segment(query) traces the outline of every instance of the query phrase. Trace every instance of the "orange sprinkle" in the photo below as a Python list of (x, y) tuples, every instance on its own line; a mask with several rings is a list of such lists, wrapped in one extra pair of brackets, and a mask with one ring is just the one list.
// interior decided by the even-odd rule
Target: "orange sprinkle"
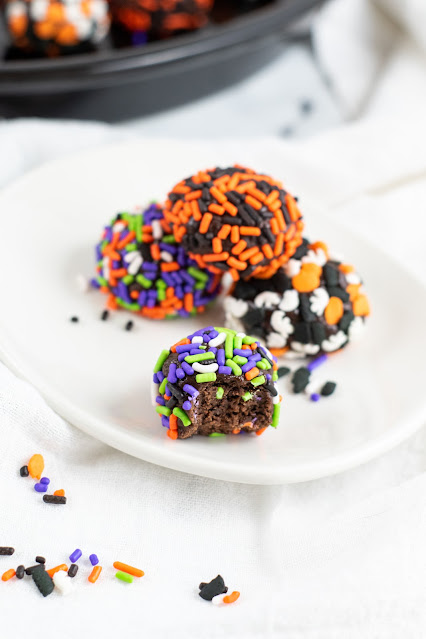
[(278, 209), (281, 209), (281, 202), (277, 200), (271, 204), (269, 208), (270, 208), (271, 211), (275, 213)]
[(117, 561), (113, 563), (114, 568), (121, 571), (139, 578), (144, 576), (144, 571), (129, 565)]
[(108, 309), (113, 310), (117, 310), (118, 306), (118, 305), (114, 296), (112, 295), (110, 295), (107, 300), (106, 305)]
[(267, 431), (267, 427), (265, 427), (260, 429), (255, 433), (257, 437), (258, 436), (262, 435), (265, 431), (266, 429)]
[(281, 349), (274, 348), (276, 349), (271, 348), (269, 349), (272, 354), (277, 357), (284, 355), (289, 349), (289, 347), (279, 348)]
[(240, 260), (245, 261), (249, 259), (258, 253), (259, 253), (259, 250), (257, 246), (254, 246), (240, 253), (239, 258)]
[(344, 308), (343, 303), (341, 299), (337, 297), (330, 297), (329, 301), (325, 309), (324, 314), (325, 319), (327, 323), (331, 325), (335, 325), (339, 322), (342, 317), (344, 312)]
[[(227, 604), (230, 604), (236, 601), (237, 601), (240, 596), (240, 592), (236, 591), (233, 591), (230, 595), (226, 595), (223, 599), (223, 602)], [(261, 431), (259, 431), (255, 434), (260, 434)], [(265, 429), (261, 429), (262, 431)]]
[[(305, 293), (311, 292), (320, 286), (320, 278), (321, 268), (314, 265), (303, 264), (299, 273), (292, 278), (292, 284), (295, 289), (300, 292)], [(318, 270), (318, 271), (308, 268), (308, 266), (315, 266)]]
[(44, 469), (45, 465), (43, 456), (39, 454), (34, 454), (30, 459), (28, 463), (28, 469), (30, 476), (34, 479), (40, 479)]
[(173, 298), (174, 296), (174, 288), (172, 287), (167, 287), (166, 292), (166, 298), (169, 299)]
[(247, 191), (250, 195), (258, 200), (263, 203), (266, 201), (266, 195), (261, 191), (255, 187), (253, 187)]
[(214, 203), (213, 203), (209, 205), (208, 210), (219, 215), (223, 215), (225, 211), (224, 207)]
[(242, 431), (241, 430), (240, 428), (236, 428), (232, 430), (232, 434), (238, 434)]
[(339, 267), (339, 269), (342, 273), (347, 274), (351, 273), (355, 271), (355, 269), (352, 265), (346, 264), (340, 264)]
[(244, 423), (242, 427), (243, 428), (250, 428), (254, 425), (253, 424), (250, 420), (249, 422)]
[(286, 225), (284, 219), (283, 214), (280, 208), (274, 212), (274, 216), (277, 221), (278, 225), (280, 231), (285, 231), (286, 229)]
[(184, 308), (187, 312), (191, 312), (191, 309), (192, 311), (194, 305), (193, 302), (193, 294), (191, 293), (185, 293), (184, 298)]
[(159, 245), (157, 244), (151, 244), (150, 249), (151, 255), (154, 261), (155, 260), (160, 260), (161, 257)]
[(189, 344), (191, 343), (189, 339), (188, 338), (184, 338), (172, 346), (170, 350), (175, 353), (176, 351), (176, 347), (180, 345), (184, 345)]
[(265, 205), (269, 207), (269, 205), (273, 203), (279, 196), (279, 191), (275, 190), (269, 194), (265, 200)]
[(213, 238), (212, 243), (213, 252), (218, 254), (222, 252), (222, 241), (218, 237), (214, 237), (216, 238)]
[(68, 571), (68, 566), (65, 564), (61, 564), (54, 568), (50, 569), (46, 571), (49, 575), (52, 579), (53, 577), (53, 575), (60, 571)]
[(179, 430), (178, 429), (178, 419), (176, 415), (172, 413), (169, 418), (169, 426), (170, 430), (175, 431)]
[(294, 221), (298, 220), (301, 218), (301, 214), (296, 202), (293, 197), (289, 194), (287, 193), (285, 197), (285, 200), (287, 208), (288, 209), (291, 220)]
[(117, 245), (117, 249), (121, 250), (122, 249), (136, 237), (136, 235), (134, 231), (130, 231)]
[(219, 232), (217, 237), (222, 240), (225, 240), (228, 236), (231, 231), (232, 226), (228, 224), (224, 224), (226, 225), (223, 225)]
[(328, 260), (329, 258), (328, 246), (323, 242), (319, 241), (316, 242), (311, 244), (307, 247), (313, 250), (322, 249), (324, 252)]
[(59, 490), (54, 491), (53, 495), (56, 496), (65, 496), (65, 492), (64, 489), (57, 489)]
[(239, 274), (237, 270), (232, 268), (229, 271), (229, 273), (231, 276), (234, 282), (238, 281), (240, 278), (239, 279)]
[(360, 295), (353, 301), (353, 311), (356, 316), (367, 316), (370, 314), (370, 310), (368, 298), (364, 295)]
[(202, 190), (197, 190), (186, 194), (185, 196), (185, 200), (188, 201), (194, 200), (200, 198), (202, 195)]
[(255, 198), (250, 195), (247, 195), (246, 198), (246, 203), (253, 207), (254, 209), (259, 210), (262, 208), (262, 203), (260, 202)]
[(203, 234), (207, 233), (208, 230), (213, 217), (211, 213), (205, 213), (201, 221), (199, 228), (199, 232)]
[(240, 233), (239, 228), (237, 225), (233, 225), (235, 226), (232, 226), (231, 235), (231, 242), (235, 244), (236, 244), (239, 242), (240, 238)]
[(214, 186), (213, 185), (210, 189), (210, 191), (211, 195), (221, 204), (227, 201), (227, 199), (225, 195), (218, 189)]
[(230, 202), (226, 201), (222, 203), (223, 208), (231, 215), (234, 216), (236, 216), (238, 212), (238, 208), (233, 204)]
[(250, 350), (250, 346), (246, 344), (243, 344), (242, 346), (242, 350), (248, 350), (246, 349)]
[(274, 235), (278, 235), (279, 233), (279, 229), (277, 220), (274, 218), (273, 217), (270, 221), (270, 224), (271, 230)]
[(98, 565), (97, 565), (93, 567), (93, 569), (88, 578), (88, 581), (92, 583), (95, 583), (99, 577), (101, 573), (102, 569), (102, 567)]
[(195, 200), (194, 200), (190, 202), (191, 207), (191, 211), (193, 216), (196, 221), (200, 221), (202, 217), (202, 215), (199, 208), (198, 202)]
[(137, 299), (139, 296), (139, 295), (138, 291), (135, 290), (130, 293), (130, 297), (133, 299)]
[(236, 259), (237, 258), (231, 257), (227, 260), (227, 264), (233, 268), (243, 271), (247, 268), (247, 263)]
[(229, 253), (227, 252), (222, 252), (224, 253), (216, 254), (206, 254), (202, 256), (203, 260), (206, 262), (226, 261), (229, 257)]
[(255, 227), (251, 227), (241, 226), (240, 229), (240, 234), (242, 235), (255, 236), (259, 236), (261, 235), (261, 231), (259, 228)]
[(245, 373), (245, 379), (249, 381), (258, 376), (260, 371), (259, 370), (256, 366), (249, 371)]
[(346, 290), (350, 297), (350, 301), (352, 302), (358, 297), (360, 288), (361, 288), (361, 284), (351, 284), (347, 286)]
[(259, 250), (254, 256), (249, 259), (249, 261), (251, 265), (255, 265), (262, 261), (264, 258), (261, 252)]
[(247, 244), (248, 243), (244, 240), (240, 240), (238, 243), (237, 242), (233, 248), (232, 247), (231, 253), (235, 255), (239, 255), (246, 248)]
[(9, 580), (15, 576), (16, 575), (16, 571), (14, 569), (10, 569), (3, 573), (1, 580), (5, 582)]
[(277, 236), (274, 248), (274, 254), (275, 256), (279, 256), (282, 254), (284, 246), (284, 237), (281, 233)]
[(161, 267), (162, 272), (170, 272), (179, 270), (180, 268), (179, 264), (176, 262), (162, 262)]
[(269, 244), (265, 244), (262, 246), (262, 250), (264, 254), (267, 259), (272, 259), (273, 257), (273, 252), (271, 247)]

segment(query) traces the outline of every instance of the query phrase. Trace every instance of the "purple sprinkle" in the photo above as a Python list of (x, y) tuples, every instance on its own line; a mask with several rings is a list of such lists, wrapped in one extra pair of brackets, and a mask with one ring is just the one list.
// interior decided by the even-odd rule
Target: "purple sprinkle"
[[(145, 261), (143, 264), (144, 268), (144, 270), (156, 271), (158, 269), (158, 265), (156, 264), (158, 263)], [(147, 275), (146, 277), (148, 277)]]
[(219, 366), (218, 373), (220, 374), (229, 375), (233, 372), (232, 371), (231, 367), (225, 366)]
[(182, 404), (182, 408), (185, 410), (190, 410), (192, 406), (191, 402), (187, 400)]
[(36, 483), (34, 486), (35, 491), (39, 492), (40, 493), (46, 492), (48, 488), (48, 485), (44, 483)]
[(140, 307), (144, 307), (146, 302), (147, 295), (146, 291), (141, 291), (138, 297), (138, 303)]
[(191, 276), (185, 271), (182, 271), (181, 273), (181, 277), (182, 277), (184, 281), (192, 287), (195, 283), (195, 279)]
[(241, 356), (246, 357), (247, 351), (249, 349), (234, 349), (233, 352), (234, 355), (238, 355)]
[[(188, 339), (192, 340), (191, 339), (196, 336), (201, 336), (204, 334), (205, 330), (206, 329), (200, 329), (188, 336)], [(190, 287), (189, 292), (193, 291), (192, 290)], [(185, 292), (187, 292), (186, 290), (185, 288)]]
[[(145, 278), (146, 278), (153, 281), (154, 280), (157, 278), (157, 272), (146, 272), (146, 270), (143, 274)], [(145, 262), (144, 265), (145, 267)]]
[(70, 563), (74, 563), (82, 556), (82, 552), (81, 550), (77, 548), (69, 557), (69, 560), (72, 562)]
[(175, 255), (177, 251), (177, 247), (170, 244), (165, 243), (161, 241), (159, 245), (161, 249), (166, 251), (172, 254), (173, 255)]
[(157, 384), (158, 382), (158, 380), (157, 373), (154, 373), (153, 376), (153, 382)]
[[(307, 364), (306, 368), (311, 372), (321, 365), (326, 362), (328, 358), (327, 354), (323, 354), (312, 360)], [(317, 400), (312, 400), (315, 401), (319, 401)]]
[(125, 301), (129, 303), (133, 302), (129, 296), (127, 287), (126, 286), (122, 281), (119, 281), (118, 284), (119, 296)]
[(177, 365), (173, 361), (170, 365), (168, 375), (168, 380), (172, 383), (176, 383), (177, 379), (176, 374)]
[(188, 376), (189, 375), (194, 375), (194, 370), (187, 362), (183, 361), (182, 364), (182, 368)]
[(311, 401), (316, 402), (320, 400), (320, 395), (317, 393), (312, 393), (310, 397)]
[(189, 355), (195, 355), (202, 354), (206, 352), (204, 349), (200, 349), (194, 348), (190, 350)]
[(158, 404), (164, 406), (165, 406), (165, 401), (163, 397), (159, 395), (156, 398), (157, 405)]
[(178, 355), (178, 361), (181, 362), (185, 360), (185, 358), (190, 354), (187, 352), (183, 352)]
[(254, 353), (256, 354), (252, 355), (248, 358), (249, 360), (250, 361), (257, 362), (261, 360), (262, 358), (260, 354), (258, 353)]
[(249, 361), (247, 363), (242, 366), (242, 372), (245, 373), (249, 371), (255, 367), (257, 362)]
[(215, 347), (211, 347), (207, 350), (209, 351), (203, 351), (206, 352), (210, 352), (214, 354), (216, 354), (218, 349)]
[(40, 479), (40, 483), (42, 484), (49, 485), (50, 483), (50, 479), (47, 477), (43, 477)]
[(163, 427), (169, 428), (169, 418), (163, 415), (162, 414), (161, 422)]
[(173, 279), (170, 274), (166, 273), (162, 273), (162, 277), (166, 283), (168, 287), (173, 287), (175, 283)]
[(199, 391), (196, 388), (189, 384), (185, 384), (183, 387), (183, 390), (187, 393), (194, 398), (199, 395)]
[(180, 368), (179, 367), (176, 371), (176, 375), (178, 379), (183, 379), (185, 376), (185, 372)]
[(89, 559), (93, 567), (99, 563), (99, 560), (96, 554), (91, 554), (89, 557)]
[(267, 373), (266, 372), (266, 376), (265, 374), (267, 381), (271, 381), (272, 379), (272, 378), (271, 374)]
[(176, 346), (176, 352), (179, 353), (189, 352), (193, 347), (193, 344), (182, 344), (184, 345), (180, 345)]
[(178, 299), (183, 299), (184, 295), (182, 287), (178, 285), (175, 290), (175, 294)]
[(167, 396), (171, 396), (171, 394), (170, 389), (169, 389), (167, 384), (166, 383), (165, 389), (165, 393)]
[(157, 375), (158, 383), (162, 384), (161, 383), (164, 379), (164, 375), (161, 370), (157, 372)]
[(184, 309), (183, 308), (178, 310), (178, 314), (182, 317), (186, 317), (185, 318), (190, 316), (190, 313)]
[[(193, 287), (188, 285), (184, 287), (184, 292), (187, 293), (192, 293), (193, 291)], [(202, 331), (199, 333), (196, 334), (201, 334), (202, 336), (203, 331)]]
[(100, 284), (95, 278), (92, 278), (90, 283), (92, 287), (97, 288), (99, 289), (101, 285)]
[(151, 297), (152, 298), (148, 298), (146, 305), (149, 308), (153, 308), (155, 305), (156, 300)]
[(218, 336), (219, 334), (219, 332), (215, 330), (214, 330), (210, 332), (210, 339), (212, 339)]
[(204, 335), (203, 333), (203, 340), (206, 344), (207, 343), (209, 342), (211, 338), (210, 339), (210, 335), (205, 333)]
[(222, 348), (220, 348), (217, 352), (217, 357), (216, 355), (218, 365), (220, 366), (224, 366), (225, 364), (226, 359), (225, 356), (225, 350)]

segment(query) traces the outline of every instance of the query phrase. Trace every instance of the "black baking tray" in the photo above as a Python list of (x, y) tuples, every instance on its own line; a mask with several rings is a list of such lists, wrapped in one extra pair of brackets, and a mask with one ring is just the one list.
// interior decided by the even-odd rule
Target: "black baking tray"
[(31, 116), (104, 120), (111, 122), (142, 116), (192, 101), (234, 84), (258, 70), (283, 51), (283, 35), (298, 18), (319, 4), (321, 0), (277, 0), (252, 11), (217, 22), (199, 31), (147, 44), (142, 47), (119, 46), (113, 34), (99, 51), (52, 59), (11, 60), (6, 58), (6, 48), (0, 52), (0, 117), (27, 117)]

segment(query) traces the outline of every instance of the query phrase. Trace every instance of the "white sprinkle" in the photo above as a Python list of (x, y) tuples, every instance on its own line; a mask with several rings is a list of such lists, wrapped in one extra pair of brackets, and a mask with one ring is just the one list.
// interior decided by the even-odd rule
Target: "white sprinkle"
[(257, 295), (254, 299), (254, 303), (256, 307), (261, 308), (272, 308), (279, 304), (281, 297), (277, 293), (268, 291), (263, 291)]
[[(291, 334), (294, 332), (294, 327), (289, 317), (282, 311), (277, 310), (272, 313), (270, 320), (271, 325), (273, 329), (283, 337), (286, 343), (289, 336)], [(268, 343), (269, 347), (272, 345)]]
[(159, 220), (153, 220), (152, 223), (153, 238), (158, 240), (162, 238), (163, 234), (162, 228), (160, 223)]
[(68, 576), (67, 572), (60, 570), (53, 575), (53, 580), (55, 587), (61, 594), (65, 596), (69, 594), (74, 589), (73, 584), (73, 580)]
[(203, 337), (201, 335), (197, 335), (193, 337), (191, 341), (194, 344), (199, 344), (203, 343)]
[(130, 251), (132, 252), (128, 252), (124, 257), (124, 261), (128, 263), (133, 261), (136, 257), (138, 254), (138, 252), (134, 251)]
[(131, 275), (135, 275), (138, 271), (143, 262), (142, 256), (138, 255), (137, 255), (135, 259), (132, 260), (128, 267), (128, 273)]
[(114, 224), (112, 229), (113, 231), (113, 233), (121, 233), (126, 227), (124, 223), (120, 221), (119, 221)]
[(297, 290), (293, 289), (288, 289), (290, 290), (285, 291), (282, 299), (280, 303), (279, 302), (279, 307), (282, 311), (286, 312), (290, 312), (298, 308), (299, 304), (299, 295)]
[(321, 345), (322, 350), (328, 352), (332, 352), (339, 349), (348, 341), (348, 337), (346, 335), (343, 331), (339, 330), (338, 332), (329, 336), (328, 339), (324, 340)]
[(273, 405), (274, 404), (279, 404), (281, 400), (280, 399), (280, 395), (278, 394), (272, 398)]
[(361, 279), (357, 273), (353, 272), (351, 273), (346, 274), (346, 280), (348, 284), (354, 284), (356, 285), (361, 283)]
[(226, 338), (226, 334), (224, 333), (219, 333), (216, 337), (211, 339), (208, 344), (211, 347), (216, 347), (220, 345), (225, 342)]
[(301, 263), (300, 260), (294, 259), (290, 259), (284, 267), (285, 272), (288, 277), (291, 278), (295, 276), (299, 273), (301, 267)]
[(229, 315), (234, 317), (238, 319), (242, 317), (246, 313), (248, 309), (248, 305), (246, 301), (234, 298), (234, 297), (229, 296), (224, 298), (224, 305), (227, 316)]
[(169, 252), (165, 251), (161, 251), (160, 256), (165, 262), (172, 262), (174, 258), (173, 257)]
[(77, 288), (80, 292), (85, 293), (89, 291), (90, 289), (90, 285), (89, 281), (84, 275), (80, 274), (76, 276), (76, 284)]
[(191, 364), (192, 368), (196, 371), (200, 373), (207, 373), (216, 372), (218, 369), (218, 364), (214, 363), (203, 365), (198, 362), (196, 362)]
[(221, 595), (217, 595), (212, 598), (211, 603), (216, 606), (221, 605), (223, 602), (223, 600), (226, 595), (227, 594), (219, 594)]

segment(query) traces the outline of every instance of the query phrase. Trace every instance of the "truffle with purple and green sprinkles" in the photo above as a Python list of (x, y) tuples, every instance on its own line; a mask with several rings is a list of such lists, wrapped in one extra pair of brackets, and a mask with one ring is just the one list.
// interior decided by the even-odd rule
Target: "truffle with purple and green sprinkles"
[(195, 261), (189, 258), (182, 247), (177, 244), (163, 215), (162, 207), (153, 202), (146, 210), (136, 213), (118, 213), (104, 230), (100, 241), (96, 247), (97, 275), (92, 281), (92, 285), (108, 295), (106, 306), (111, 310), (122, 308), (151, 319), (163, 319), (177, 316), (188, 317), (203, 311), (217, 296), (220, 290), (221, 277), (199, 268)]
[(173, 439), (185, 439), (196, 434), (215, 437), (244, 432), (262, 434), (269, 426), (278, 427), (281, 398), (275, 385), (278, 378), (276, 358), (253, 337), (226, 328), (210, 326), (192, 333), (161, 353), (154, 368), (152, 391), (153, 404), (169, 437)]

